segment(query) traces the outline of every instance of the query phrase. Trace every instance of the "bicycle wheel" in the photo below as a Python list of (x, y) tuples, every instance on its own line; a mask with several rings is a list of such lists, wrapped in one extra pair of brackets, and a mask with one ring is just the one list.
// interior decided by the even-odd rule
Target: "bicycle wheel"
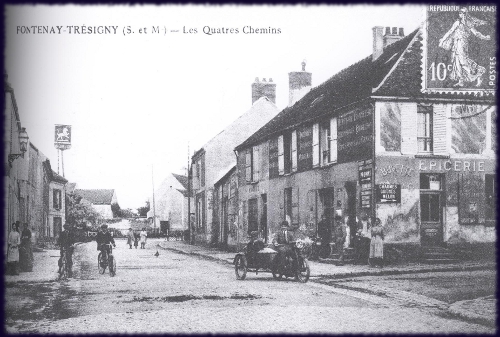
[(110, 255), (109, 258), (109, 272), (111, 277), (115, 276), (116, 274), (116, 261), (113, 256), (114, 255)]
[(100, 274), (104, 274), (106, 267), (106, 263), (103, 259), (102, 261), (102, 253), (99, 253), (98, 258), (98, 266), (99, 272)]

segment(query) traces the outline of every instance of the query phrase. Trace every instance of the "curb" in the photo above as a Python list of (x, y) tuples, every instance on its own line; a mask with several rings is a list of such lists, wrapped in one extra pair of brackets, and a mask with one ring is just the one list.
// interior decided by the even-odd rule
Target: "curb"
[[(419, 269), (408, 270), (400, 269), (382, 270), (366, 271), (343, 273), (322, 274), (313, 276), (315, 278), (320, 278), (337, 279), (353, 277), (372, 276), (385, 276), (390, 275), (413, 274), (423, 273), (440, 272), (466, 271), (489, 270), (496, 270), (496, 264), (493, 262), (489, 262), (482, 265), (460, 266), (451, 266), (431, 267)], [(159, 244), (156, 245), (163, 249), (173, 251), (181, 254), (195, 256), (225, 264), (234, 264), (227, 260), (205, 254), (198, 252), (188, 252), (181, 249), (169, 247), (164, 247)]]
[(207, 260), (211, 260), (217, 262), (225, 264), (233, 264), (233, 263), (226, 260), (215, 257), (201, 253), (195, 252), (188, 252), (176, 248), (164, 247), (159, 244), (156, 246), (162, 249), (171, 251), (176, 252), (181, 254), (195, 256), (203, 258)]
[[(480, 301), (485, 299), (480, 297), (479, 299), (462, 301), (451, 304), (449, 308), (448, 307), (448, 312), (453, 315), (485, 325), (492, 326), (496, 326), (496, 315), (491, 317), (474, 313), (469, 310), (463, 309), (462, 306), (467, 303), (471, 303), (475, 301)], [(492, 296), (487, 296), (490, 297)]]
[(320, 274), (315, 277), (331, 278), (336, 279), (353, 277), (372, 276), (385, 276), (390, 275), (413, 274), (422, 273), (441, 272), (464, 271), (491, 270), (496, 270), (496, 266), (493, 264), (488, 264), (484, 265), (464, 266), (459, 266), (435, 268), (427, 268), (410, 270), (396, 269), (390, 270), (368, 271), (355, 272), (332, 274)]

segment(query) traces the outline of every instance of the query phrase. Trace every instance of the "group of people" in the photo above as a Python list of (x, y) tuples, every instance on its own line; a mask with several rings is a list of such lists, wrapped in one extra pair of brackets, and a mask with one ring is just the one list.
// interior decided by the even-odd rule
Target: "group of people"
[[(384, 233), (380, 218), (377, 218), (372, 222), (368, 216), (363, 217), (363, 221), (355, 221), (354, 226), (348, 225), (349, 219), (344, 220), (341, 215), (335, 214), (333, 231), (325, 214), (323, 214), (322, 218), (318, 224), (318, 235), (321, 239), (322, 243), (326, 245), (333, 241), (336, 252), (339, 256), (339, 265), (343, 265), (344, 259), (344, 249), (353, 246), (356, 251), (357, 259), (361, 261), (369, 261), (371, 265), (383, 267), (383, 249)], [(355, 235), (351, 236), (351, 227), (355, 227)]]
[(31, 272), (33, 269), (33, 254), (31, 240), (32, 234), (27, 223), (23, 223), (23, 230), (19, 233), (20, 222), (18, 221), (11, 225), (11, 230), (8, 237), (7, 266), (7, 275), (19, 275), (19, 272)]
[(132, 244), (137, 249), (139, 241), (141, 245), (140, 249), (145, 249), (146, 242), (147, 238), (147, 233), (146, 228), (143, 228), (141, 232), (139, 233), (135, 233), (132, 228), (129, 228), (127, 235), (127, 245), (129, 245), (129, 248), (132, 249)]

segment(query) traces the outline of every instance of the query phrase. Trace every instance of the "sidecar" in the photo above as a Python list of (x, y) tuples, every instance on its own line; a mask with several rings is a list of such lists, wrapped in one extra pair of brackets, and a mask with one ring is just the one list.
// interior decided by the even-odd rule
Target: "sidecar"
[[(235, 257), (233, 262), (235, 266), (235, 272), (237, 280), (244, 280), (246, 277), (247, 271), (254, 272), (258, 275), (258, 272), (273, 272), (273, 263), (276, 257), (277, 253), (274, 249), (266, 247), (259, 250), (255, 252), (245, 250), (244, 252), (237, 253)], [(276, 277), (274, 273), (273, 273), (273, 277)]]

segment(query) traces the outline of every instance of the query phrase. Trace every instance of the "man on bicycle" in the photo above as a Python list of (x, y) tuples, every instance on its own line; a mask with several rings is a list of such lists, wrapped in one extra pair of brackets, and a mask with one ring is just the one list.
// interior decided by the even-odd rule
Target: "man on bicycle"
[(58, 239), (58, 243), (60, 247), (60, 258), (58, 262), (59, 268), (59, 273), (62, 273), (61, 269), (63, 264), (62, 262), (63, 252), (66, 251), (66, 262), (68, 270), (68, 277), (72, 277), (72, 256), (74, 249), (75, 238), (74, 234), (69, 225), (69, 224), (65, 223), (63, 227), (65, 229), (61, 233)]
[(99, 231), (96, 237), (97, 245), (97, 250), (101, 252), (103, 257), (107, 257), (110, 252), (109, 249), (108, 244), (113, 244), (113, 247), (117, 248), (116, 247), (114, 240), (111, 234), (108, 230), (108, 226), (104, 223), (101, 227), (101, 231)]

